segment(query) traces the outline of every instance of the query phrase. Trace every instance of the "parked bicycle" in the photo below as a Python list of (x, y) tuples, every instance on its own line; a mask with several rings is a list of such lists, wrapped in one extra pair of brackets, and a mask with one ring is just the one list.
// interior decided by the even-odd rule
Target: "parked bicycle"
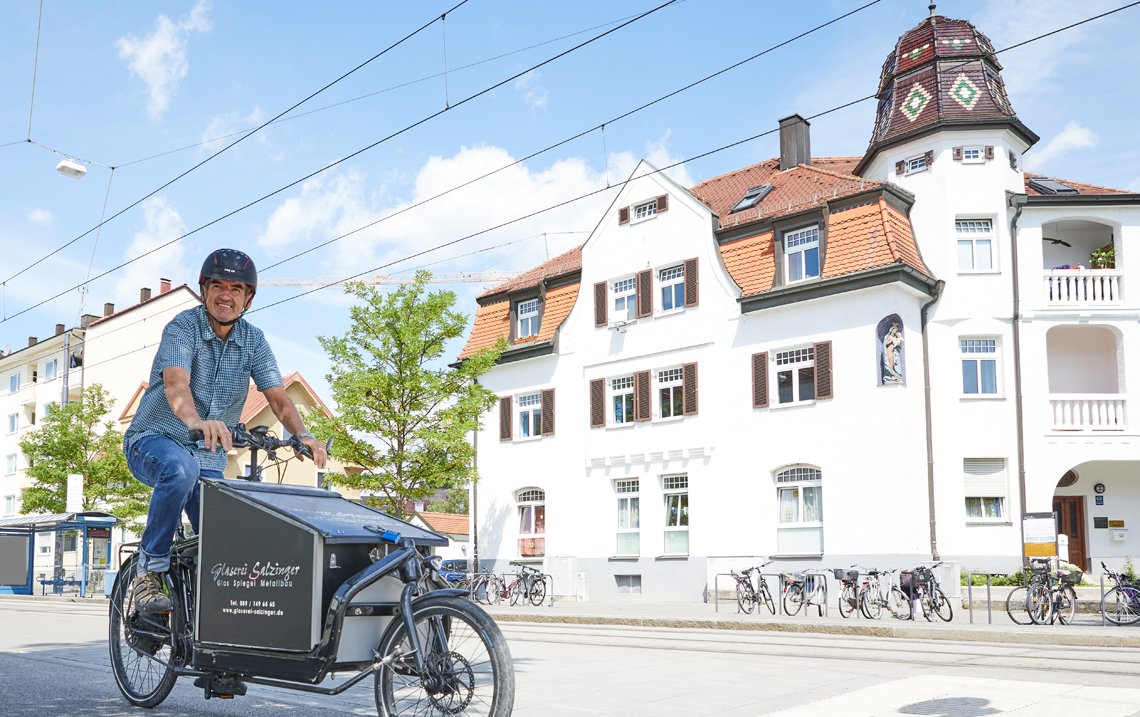
[(510, 605), (514, 606), (520, 602), (529, 602), (536, 607), (541, 606), (547, 594), (547, 588), (545, 576), (539, 570), (528, 565), (512, 561), (510, 564), (518, 569), (514, 579), (508, 584), (506, 592), (509, 596)]
[[(736, 583), (736, 600), (741, 611), (750, 615), (758, 604), (763, 604), (773, 616), (776, 612), (775, 604), (761, 570), (773, 561), (769, 561), (761, 565), (750, 567), (738, 573), (730, 571)], [(757, 585), (753, 586), (752, 577), (754, 573), (757, 578)]]
[(1040, 580), (1031, 582), (1027, 592), (1027, 613), (1034, 624), (1052, 624), (1059, 621), (1063, 625), (1070, 624), (1075, 614), (1077, 598), (1073, 585), (1079, 583), (1083, 577), (1083, 572), (1058, 569), (1055, 574), (1050, 569), (1050, 564), (1046, 562)]
[(847, 618), (854, 614), (859, 605), (858, 595), (860, 572), (857, 565), (852, 565), (850, 569), (832, 568), (835, 579), (839, 581), (841, 585), (838, 598), (838, 606), (841, 617)]
[(824, 576), (807, 571), (782, 574), (783, 588), (782, 603), (785, 613), (790, 616), (798, 614), (801, 608), (807, 605), (816, 605), (820, 617), (822, 616), (826, 600), (826, 580)]
[(1101, 612), (1105, 619), (1115, 625), (1133, 625), (1140, 621), (1140, 589), (1134, 585), (1122, 574), (1112, 571), (1102, 562), (1101, 566), (1106, 576), (1114, 583), (1114, 587), (1105, 593), (1101, 601)]
[[(898, 570), (887, 570), (869, 569), (865, 571), (867, 577), (862, 582), (858, 594), (857, 603), (863, 615), (869, 619), (877, 619), (881, 618), (884, 606), (888, 608), (893, 617), (897, 619), (909, 619), (911, 615), (911, 603), (900, 587), (894, 584), (890, 576)], [(884, 594), (882, 584), (883, 577), (889, 581), (889, 587)]]
[[(512, 713), (515, 681), (509, 650), (496, 623), (458, 589), (449, 588), (428, 548), (444, 539), (319, 488), (202, 478), (200, 535), (175, 540), (170, 569), (161, 579), (172, 604), (170, 611), (149, 614), (136, 607), (131, 584), (137, 568), (138, 552), (125, 559), (112, 590), (109, 613), (109, 649), (113, 676), (124, 697), (131, 705), (152, 708), (165, 701), (178, 677), (193, 677), (206, 698), (244, 695), (249, 683), (327, 695), (340, 694), (373, 675), (375, 702), (380, 715), (438, 714), (507, 717)], [(279, 448), (293, 448), (304, 456), (309, 450), (295, 436), (284, 440), (240, 425), (233, 429), (234, 445), (263, 450), (274, 461)], [(333, 688), (319, 686), (332, 672), (357, 672)]]
[(949, 622), (953, 616), (953, 606), (941, 588), (934, 569), (942, 565), (941, 561), (931, 566), (918, 566), (912, 572), (914, 581), (913, 586), (912, 598), (919, 602), (923, 617), (928, 621), (932, 621), (934, 614), (944, 621)]
[(482, 572), (470, 575), (469, 581), (471, 592), (471, 597), (475, 602), (488, 605), (498, 605), (503, 598), (506, 591), (504, 581), (496, 574), (489, 572)]

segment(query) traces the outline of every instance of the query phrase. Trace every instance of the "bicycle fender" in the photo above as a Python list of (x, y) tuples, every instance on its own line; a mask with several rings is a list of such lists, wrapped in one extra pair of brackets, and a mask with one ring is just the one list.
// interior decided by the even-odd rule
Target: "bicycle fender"
[(419, 603), (429, 598), (438, 597), (459, 597), (466, 598), (469, 594), (469, 590), (454, 588), (443, 588), (433, 590), (416, 597), (412, 601), (413, 609)]

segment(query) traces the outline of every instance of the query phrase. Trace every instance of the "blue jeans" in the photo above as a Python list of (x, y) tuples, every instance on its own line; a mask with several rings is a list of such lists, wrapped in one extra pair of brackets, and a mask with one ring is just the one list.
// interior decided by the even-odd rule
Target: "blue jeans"
[(137, 564), (140, 575), (146, 572), (166, 572), (169, 568), (171, 550), (175, 532), (180, 525), (181, 514), (185, 512), (195, 533), (198, 533), (200, 499), (199, 476), (222, 478), (222, 473), (215, 470), (203, 470), (194, 456), (184, 447), (165, 436), (147, 435), (135, 441), (128, 452), (127, 459), (128, 466), (135, 478), (153, 488), (146, 524), (141, 540), (140, 558)]

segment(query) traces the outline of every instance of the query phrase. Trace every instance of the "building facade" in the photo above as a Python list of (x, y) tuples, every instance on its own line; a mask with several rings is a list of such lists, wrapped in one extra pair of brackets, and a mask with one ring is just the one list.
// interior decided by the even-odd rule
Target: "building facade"
[(1013, 112), (990, 41), (969, 23), (934, 15), (903, 35), (884, 63), (871, 142), (862, 157), (811, 157), (809, 124), (797, 115), (780, 120), (780, 157), (683, 188), (642, 162), (584, 244), (483, 294), (462, 359), (504, 337), (510, 348), (481, 382), (501, 397), (477, 436), (479, 480), (472, 501), (477, 557), (505, 571), (507, 560), (531, 561), (553, 575), (557, 594), (587, 600), (632, 595), (655, 600), (701, 600), (727, 570), (771, 560), (767, 571), (877, 565), (886, 568), (943, 560), (948, 578), (959, 569), (1014, 571), (1023, 560), (1023, 515), (1057, 512), (1056, 530), (1068, 537), (1069, 559), (1094, 572), (1102, 561), (1118, 568), (1134, 550), (1127, 525), (1140, 518), (1140, 453), (1127, 411), (1139, 378), (1125, 356), (1140, 337), (1140, 297), (1129, 296), (1125, 245), (1138, 243), (1140, 197), (1127, 192), (1024, 173), (1021, 156), (1039, 139)]

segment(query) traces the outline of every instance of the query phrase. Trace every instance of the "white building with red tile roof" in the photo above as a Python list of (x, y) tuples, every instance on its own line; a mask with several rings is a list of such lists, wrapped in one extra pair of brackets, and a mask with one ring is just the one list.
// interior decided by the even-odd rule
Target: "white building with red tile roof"
[[(481, 382), (501, 397), (477, 437), (479, 479), (472, 502), (477, 559), (502, 572), (510, 559), (532, 562), (553, 576), (560, 595), (606, 599), (634, 593), (651, 600), (700, 600), (714, 588), (716, 575), (771, 559), (770, 572), (860, 564), (887, 568), (945, 561), (946, 584), (956, 585), (956, 569), (1012, 571), (1042, 547), (1023, 542), (1023, 518), (1056, 511), (1055, 530), (1068, 536), (1069, 559), (1090, 571), (1102, 560), (1119, 568), (1134, 538), (1109, 520), (1140, 522), (1139, 436), (1126, 408), (1138, 401), (1140, 362), (1125, 362), (1125, 348), (1140, 340), (1140, 297), (1126, 294), (1130, 274), (1140, 284), (1140, 268), (1124, 264), (1126, 247), (1140, 243), (1140, 195), (1024, 173), (1020, 158), (1038, 139), (1012, 112), (989, 40), (968, 23), (935, 15), (903, 35), (883, 66), (877, 120), (863, 157), (811, 158), (808, 122), (794, 115), (780, 121), (780, 156), (684, 189), (643, 161), (583, 245), (480, 295), (475, 321), (461, 360), (505, 337), (509, 349)], [(1115, 262), (1093, 267), (1089, 254), (1109, 247)]]

